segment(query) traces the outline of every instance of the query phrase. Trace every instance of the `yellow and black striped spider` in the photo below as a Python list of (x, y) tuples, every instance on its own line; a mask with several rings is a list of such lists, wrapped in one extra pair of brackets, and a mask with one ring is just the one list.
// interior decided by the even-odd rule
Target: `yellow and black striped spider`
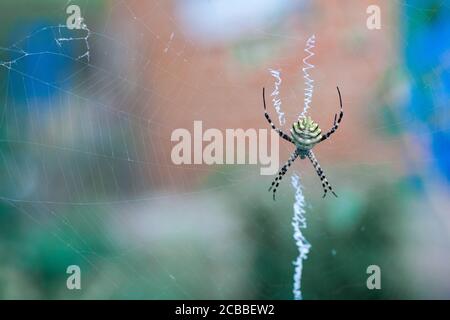
[(323, 135), (321, 130), (318, 125), (309, 117), (299, 117), (298, 121), (293, 124), (291, 131), (291, 136), (289, 136), (279, 129), (275, 127), (267, 112), (265, 98), (265, 91), (263, 87), (263, 101), (266, 119), (274, 130), (284, 139), (294, 144), (296, 148), (287, 162), (280, 170), (277, 176), (270, 186), (269, 191), (273, 190), (273, 198), (275, 201), (275, 194), (280, 182), (293, 162), (299, 157), (302, 159), (309, 158), (313, 165), (321, 181), (324, 192), (323, 197), (325, 197), (328, 190), (337, 197), (336, 193), (333, 190), (312, 151), (312, 148), (317, 144), (329, 138), (338, 128), (343, 116), (343, 108), (341, 94), (339, 88), (337, 88), (340, 104), (340, 115), (335, 114), (333, 126), (329, 132)]

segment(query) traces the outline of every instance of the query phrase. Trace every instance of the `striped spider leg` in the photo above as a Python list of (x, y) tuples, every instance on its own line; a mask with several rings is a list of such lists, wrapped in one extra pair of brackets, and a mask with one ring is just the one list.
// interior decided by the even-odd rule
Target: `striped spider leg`
[(276, 127), (270, 117), (267, 112), (266, 106), (265, 95), (265, 88), (263, 88), (263, 103), (265, 115), (265, 117), (271, 126), (273, 130), (274, 130), (284, 139), (292, 143), (294, 143), (291, 137), (286, 134), (281, 130), (277, 128)]
[(273, 200), (275, 200), (276, 191), (278, 187), (281, 180), (288, 170), (293, 162), (294, 162), (299, 155), (296, 149), (292, 154), (291, 156), (283, 167), (279, 171), (277, 176), (273, 182), (272, 182), (270, 187), (269, 187), (268, 191), (271, 191), (273, 188)]
[(329, 183), (325, 175), (316, 158), (314, 154), (311, 149), (306, 156), (309, 158), (321, 181), (323, 190), (324, 190), (323, 199), (326, 195), (328, 190), (337, 198), (337, 194), (333, 191), (332, 187)]
[(343, 106), (341, 94), (339, 88), (340, 87), (336, 87), (338, 92), (340, 104), (340, 109), (339, 118), (337, 118), (337, 114), (335, 114), (333, 126), (331, 130), (329, 132), (322, 136), (320, 142), (324, 141), (330, 137), (338, 128), (341, 121), (343, 117)]

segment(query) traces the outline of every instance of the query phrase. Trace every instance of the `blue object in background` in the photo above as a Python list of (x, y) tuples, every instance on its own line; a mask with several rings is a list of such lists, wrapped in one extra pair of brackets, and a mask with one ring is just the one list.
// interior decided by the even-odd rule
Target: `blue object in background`
[[(411, 84), (411, 98), (407, 109), (415, 121), (419, 121), (427, 129), (431, 142), (430, 151), (435, 161), (430, 164), (435, 166), (450, 183), (450, 129), (450, 117), (445, 115), (450, 114), (448, 102), (450, 101), (450, 75), (448, 69), (450, 65), (450, 1), (422, 1), (414, 0), (405, 5), (401, 6), (404, 35), (405, 39), (402, 43), (405, 63), (412, 79), (416, 79)], [(419, 134), (425, 134), (422, 130)]]
[[(60, 46), (56, 40), (60, 36), (58, 28), (53, 24), (41, 22), (36, 22), (18, 30), (11, 35), (11, 39), (24, 39), (9, 49), (13, 50), (9, 60), (11, 61), (20, 57), (16, 62), (11, 65), (12, 69), (9, 76), (9, 96), (14, 97), (16, 103), (23, 108), (27, 108), (27, 99), (34, 101), (37, 100), (42, 103), (28, 103), (28, 108), (38, 107), (43, 108), (59, 105), (48, 103), (49, 99), (60, 89), (64, 90), (70, 88), (71, 83), (65, 79), (73, 73), (75, 62), (71, 54), (74, 50), (73, 41), (65, 41)], [(24, 38), (16, 34), (23, 35), (33, 35)]]

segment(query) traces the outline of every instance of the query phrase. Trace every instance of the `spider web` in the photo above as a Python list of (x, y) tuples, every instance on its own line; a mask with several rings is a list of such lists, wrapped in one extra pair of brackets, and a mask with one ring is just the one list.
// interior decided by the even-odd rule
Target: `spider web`
[[(367, 4), (343, 4), (335, 18), (327, 9), (303, 0), (298, 6), (286, 1), (268, 1), (252, 8), (258, 18), (254, 26), (238, 25), (246, 34), (240, 38), (232, 29), (224, 35), (212, 28), (187, 28), (199, 7), (219, 12), (225, 1), (149, 2), (143, 6), (139, 1), (81, 2), (47, 3), (32, 17), (10, 22), (13, 33), (0, 42), (0, 179), (1, 245), (0, 282), (7, 284), (1, 296), (24, 298), (261, 298), (266, 299), (291, 298), (292, 257), (296, 255), (290, 226), (293, 192), (285, 178), (275, 204), (266, 190), (271, 178), (259, 175), (258, 166), (174, 165), (170, 159), (170, 133), (176, 128), (192, 129), (193, 120), (202, 120), (204, 128), (266, 128), (259, 94), (263, 85), (274, 81), (266, 72), (269, 66), (289, 71), (283, 78), (282, 97), (287, 126), (295, 119), (303, 105), (303, 78), (299, 72), (305, 40), (314, 32), (321, 42), (343, 50), (316, 52), (315, 88), (311, 115), (325, 129), (339, 108), (334, 86), (342, 88), (345, 115), (339, 131), (328, 145), (320, 146), (316, 154), (340, 199), (321, 201), (321, 186), (311, 166), (304, 162), (296, 163), (312, 213), (306, 236), (315, 248), (303, 270), (302, 292), (306, 298), (397, 297), (424, 297), (428, 287), (431, 296), (445, 297), (449, 289), (427, 271), (438, 269), (437, 275), (445, 274), (448, 255), (439, 250), (449, 242), (445, 235), (448, 218), (441, 213), (448, 204), (433, 171), (425, 168), (434, 161), (426, 150), (428, 134), (449, 128), (443, 121), (427, 130), (420, 113), (403, 112), (408, 104), (408, 87), (418, 83), (418, 78), (405, 70), (398, 52), (410, 44), (395, 16), (413, 24), (434, 10), (409, 2), (382, 3), (382, 30), (369, 32), (365, 25)], [(448, 117), (448, 93), (434, 81), (448, 70), (448, 62), (429, 72), (426, 84), (434, 102), (424, 111)], [(425, 205), (404, 205), (412, 199), (396, 190), (421, 175), (428, 190)], [(365, 267), (378, 263), (383, 271), (384, 291), (367, 292)], [(67, 5), (79, 4), (86, 28), (71, 31), (65, 26)], [(82, 272), (82, 291), (66, 290), (67, 265), (80, 265)], [(431, 238), (441, 243), (435, 257), (428, 253), (430, 233), (416, 226), (425, 221), (435, 231)], [(329, 30), (313, 19), (317, 10), (330, 13), (324, 20), (337, 28)], [(281, 144), (280, 166), (292, 151), (289, 145)], [(424, 220), (419, 211), (431, 203), (433, 213)], [(436, 5), (448, 10), (447, 1), (436, 1)], [(426, 265), (431, 256), (437, 267)], [(239, 12), (246, 12), (247, 7), (242, 3)], [(423, 148), (411, 143), (419, 139)], [(425, 256), (417, 258), (417, 247)], [(411, 138), (410, 131), (422, 132)], [(397, 261), (400, 252), (405, 252), (403, 258)]]

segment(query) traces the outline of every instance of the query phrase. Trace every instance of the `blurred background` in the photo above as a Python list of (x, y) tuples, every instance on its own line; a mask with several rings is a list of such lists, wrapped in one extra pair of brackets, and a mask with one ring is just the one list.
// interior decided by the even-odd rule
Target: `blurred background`
[[(312, 247), (303, 269), (302, 290), (305, 299), (450, 299), (450, 106), (450, 2), (445, 0), (419, 1), (198, 0), (144, 1), (105, 1), (9, 0), (0, 3), (0, 237), (0, 298), (10, 299), (292, 299), (293, 261), (297, 255), (291, 223), (294, 191), (287, 177), (280, 186), (276, 203), (267, 191), (273, 176), (260, 176), (259, 165), (174, 165), (171, 160), (171, 132), (179, 127), (193, 131), (193, 120), (203, 120), (203, 128), (269, 128), (262, 113), (261, 87), (273, 88), (274, 80), (267, 69), (280, 69), (283, 80), (280, 93), (287, 130), (303, 108), (302, 62), (306, 40), (314, 33), (316, 40), (311, 74), (316, 83), (310, 114), (325, 130), (339, 108), (336, 85), (341, 89), (346, 113), (338, 133), (314, 151), (339, 197), (322, 199), (321, 184), (308, 161), (295, 161), (292, 172), (300, 173), (306, 199), (308, 228), (303, 231)], [(381, 268), (381, 290), (366, 289), (366, 268), (373, 263)], [(66, 289), (66, 267), (77, 264), (81, 269), (81, 290)], [(374, 4), (381, 8), (381, 29), (369, 30), (366, 25), (368, 6)], [(79, 5), (83, 22), (80, 29), (67, 29), (68, 5)], [(287, 161), (293, 147), (280, 140), (280, 162)], [(274, 109), (269, 106), (272, 119), (278, 120)]]

